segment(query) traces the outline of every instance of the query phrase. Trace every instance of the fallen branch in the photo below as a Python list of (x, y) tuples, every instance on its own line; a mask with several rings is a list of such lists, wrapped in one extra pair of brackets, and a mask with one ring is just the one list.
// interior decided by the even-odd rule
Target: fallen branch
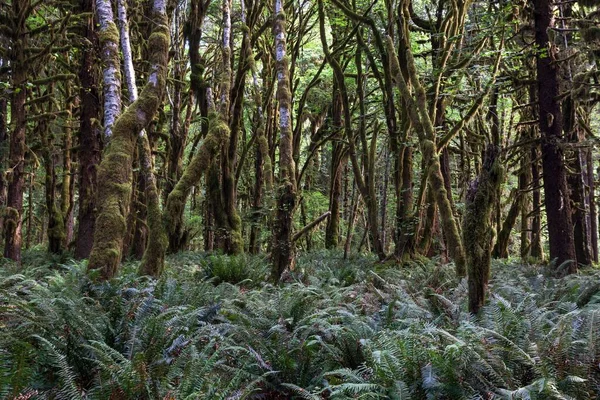
[(323, 214), (313, 221), (311, 222), (303, 228), (292, 237), (292, 241), (295, 242), (307, 233), (314, 227), (330, 216), (331, 212), (332, 211), (328, 211)]

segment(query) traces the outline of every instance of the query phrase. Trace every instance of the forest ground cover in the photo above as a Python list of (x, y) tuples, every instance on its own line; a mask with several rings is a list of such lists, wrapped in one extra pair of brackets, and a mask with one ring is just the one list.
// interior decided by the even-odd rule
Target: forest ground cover
[(182, 253), (167, 260), (167, 272), (159, 279), (136, 276), (137, 263), (127, 263), (117, 278), (96, 285), (86, 273), (86, 264), (29, 251), (21, 269), (8, 264), (0, 269), (0, 398), (113, 399), (455, 399), (473, 398), (590, 399), (600, 395), (600, 271), (591, 268), (558, 280), (546, 273), (548, 267), (495, 260), (488, 301), (477, 317), (468, 314), (466, 280), (457, 281), (452, 266), (426, 259), (401, 266), (382, 264), (367, 256), (344, 260), (339, 252), (314, 252), (299, 257), (297, 267), (281, 285), (266, 283), (270, 265), (266, 258), (246, 256), (212, 256), (201, 253)]

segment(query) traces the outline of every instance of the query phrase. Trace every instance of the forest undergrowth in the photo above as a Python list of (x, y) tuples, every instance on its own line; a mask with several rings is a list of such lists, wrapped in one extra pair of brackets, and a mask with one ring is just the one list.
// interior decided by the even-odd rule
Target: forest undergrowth
[(431, 260), (414, 261), (401, 266), (378, 263), (367, 257), (344, 260), (339, 252), (316, 252), (301, 256), (287, 282), (279, 286), (268, 283), (269, 262), (266, 258), (246, 256), (211, 256), (199, 253), (184, 253), (168, 258), (166, 273), (158, 280), (136, 276), (137, 263), (127, 263), (116, 279), (95, 285), (88, 277), (85, 264), (30, 251), (20, 269), (8, 264), (0, 268), (0, 397), (10, 399), (462, 399), (591, 399), (600, 397), (600, 270), (588, 269), (559, 280), (549, 276), (547, 267), (495, 260), (487, 303), (478, 316), (468, 315), (466, 281), (457, 282), (453, 267)]

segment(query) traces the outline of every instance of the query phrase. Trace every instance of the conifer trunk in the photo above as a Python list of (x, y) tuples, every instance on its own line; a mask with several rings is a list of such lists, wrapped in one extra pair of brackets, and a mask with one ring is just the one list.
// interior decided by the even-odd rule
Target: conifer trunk
[[(78, 215), (78, 224), (74, 255), (76, 259), (88, 258), (93, 244), (97, 187), (97, 167), (100, 162), (101, 154), (101, 131), (98, 122), (100, 118), (100, 106), (96, 75), (94, 69), (97, 50), (97, 38), (93, 16), (88, 16), (86, 21), (85, 34), (88, 43), (82, 50), (82, 58), (79, 72), (81, 105), (80, 110), (80, 121), (78, 155), (79, 172)], [(93, 13), (95, 0), (82, 0), (81, 13)]]
[(563, 140), (562, 135), (563, 123), (559, 100), (559, 83), (556, 45), (551, 41), (548, 33), (553, 27), (553, 19), (554, 0), (534, 0), (535, 41), (539, 49), (536, 55), (540, 130), (542, 134), (541, 149), (542, 147), (543, 178), (550, 250), (550, 257), (556, 260), (556, 266), (561, 265), (565, 262), (569, 262), (567, 269), (559, 273), (575, 273), (577, 269), (577, 262), (571, 217), (571, 206), (569, 202), (569, 189), (567, 185), (566, 169), (560, 144)]
[(7, 178), (8, 184), (7, 201), (4, 220), (5, 238), (4, 257), (9, 258), (17, 262), (21, 261), (23, 203), (24, 183), (25, 145), (26, 123), (26, 109), (27, 89), (26, 84), (28, 76), (28, 70), (26, 50), (28, 42), (26, 32), (26, 15), (31, 4), (29, 0), (14, 0), (12, 4), (13, 15), (16, 20), (12, 30), (13, 42), (18, 43), (12, 53), (11, 66), (12, 71), (11, 120), (13, 127), (10, 138)]

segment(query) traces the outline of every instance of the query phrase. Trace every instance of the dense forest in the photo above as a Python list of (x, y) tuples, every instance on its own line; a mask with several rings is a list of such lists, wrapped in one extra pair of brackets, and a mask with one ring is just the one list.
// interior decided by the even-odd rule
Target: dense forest
[(600, 87), (600, 1), (588, 0), (67, 0), (0, 0), (0, 230), (4, 258), (0, 263), (0, 398), (17, 399), (583, 399), (600, 398), (600, 283), (596, 186), (600, 175), (598, 151)]

